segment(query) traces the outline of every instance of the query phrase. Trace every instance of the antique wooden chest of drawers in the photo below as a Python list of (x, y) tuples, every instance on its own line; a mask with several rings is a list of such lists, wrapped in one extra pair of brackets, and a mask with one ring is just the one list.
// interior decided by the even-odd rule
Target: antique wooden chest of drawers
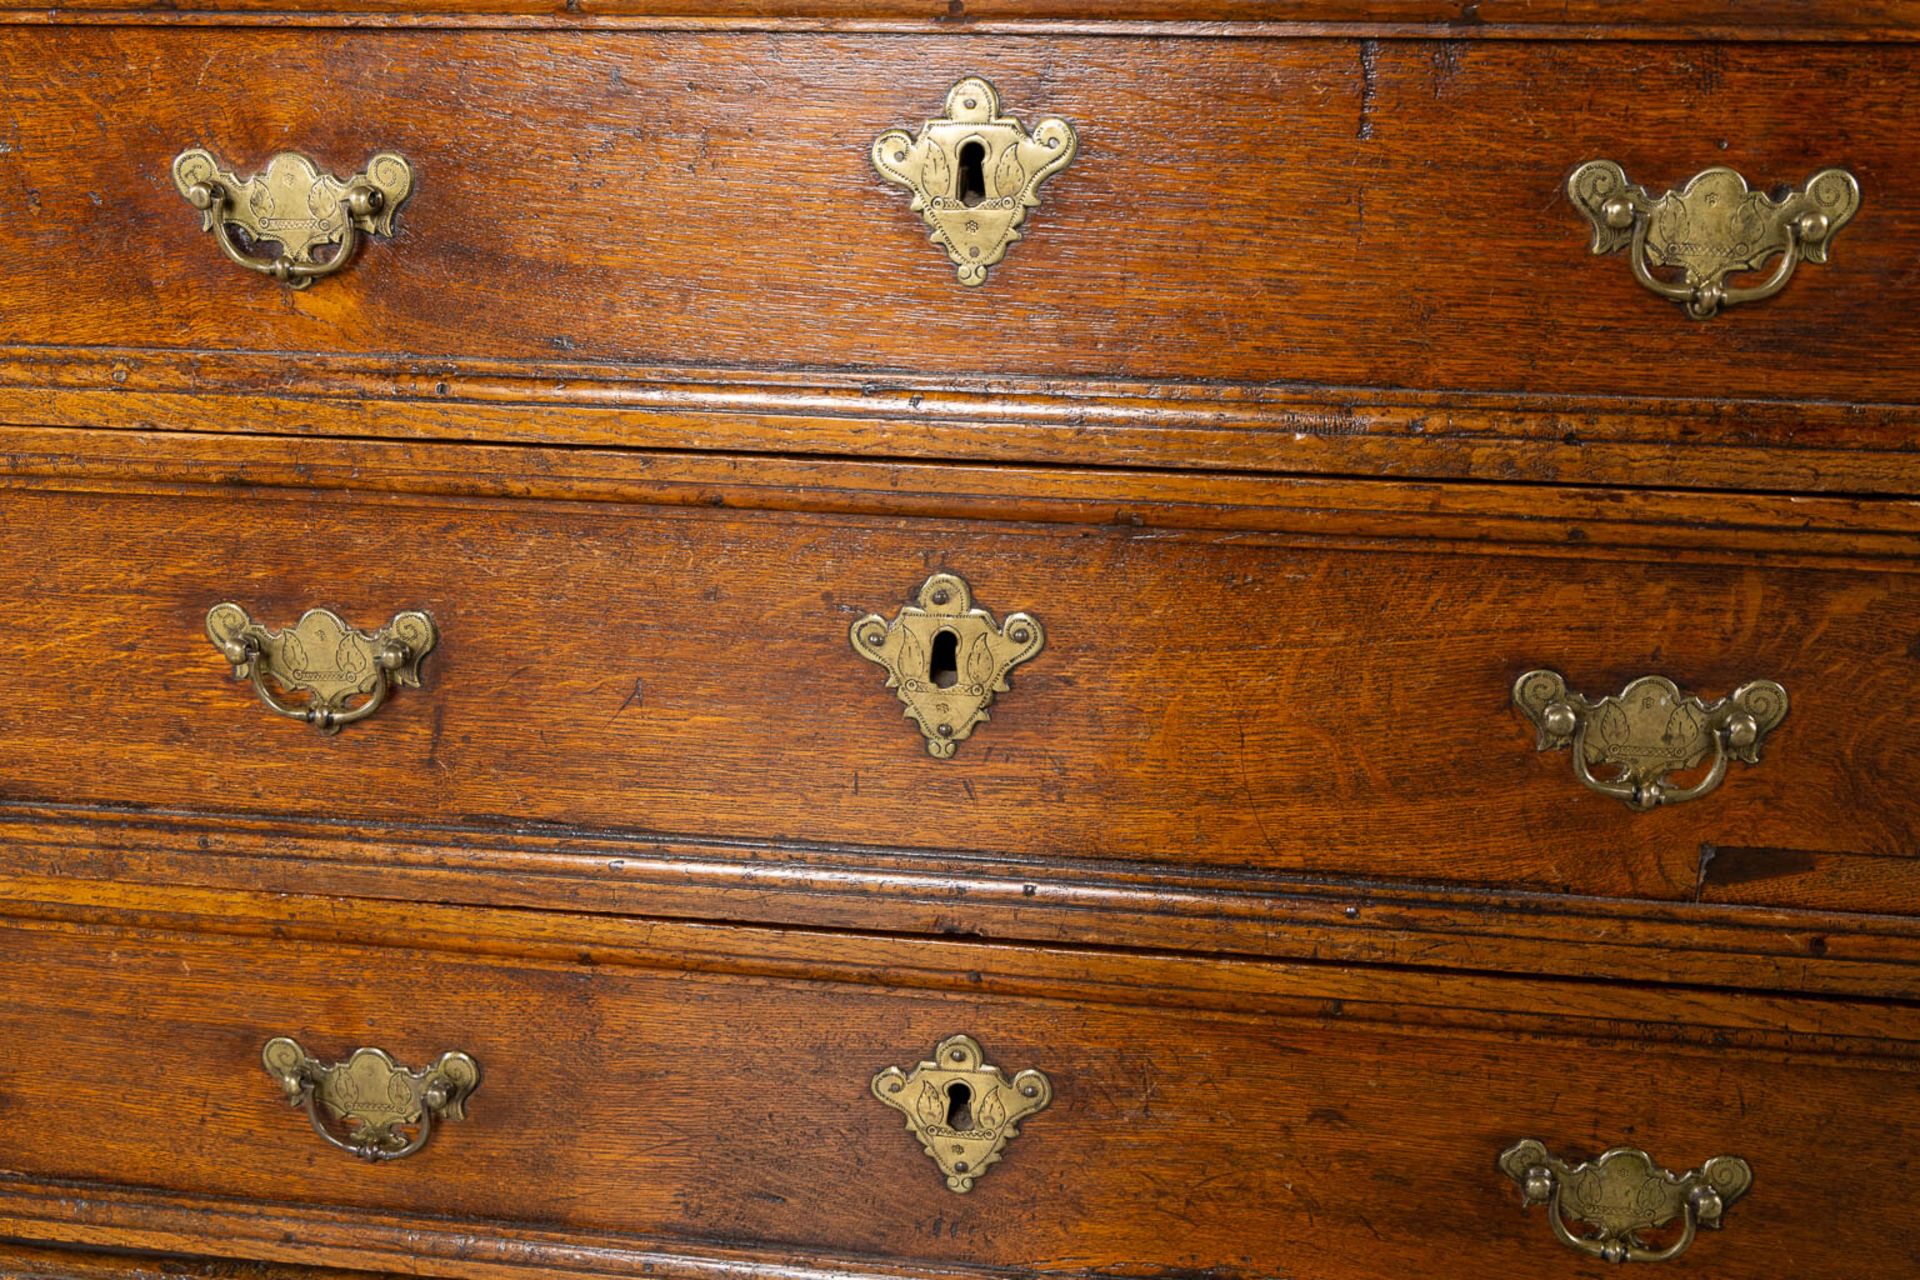
[(339, 0), (296, 11), (252, 0), (0, 9), (0, 1163), (0, 1277), (762, 1277), (1323, 1280), (1582, 1275), (1618, 1261), (1725, 1279), (1879, 1280), (1920, 1274), (1920, 1223), (1905, 1194), (1920, 1148), (1920, 765), (1909, 728), (1920, 687), (1920, 4), (1766, 0), (1132, 0), (1096, 8), (1063, 0)]

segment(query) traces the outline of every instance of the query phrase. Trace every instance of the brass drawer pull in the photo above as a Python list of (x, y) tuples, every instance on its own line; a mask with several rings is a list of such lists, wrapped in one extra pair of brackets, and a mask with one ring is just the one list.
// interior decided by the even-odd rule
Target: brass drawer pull
[(871, 148), (872, 163), (883, 178), (912, 192), (911, 210), (920, 213), (934, 243), (946, 251), (963, 285), (977, 286), (985, 282), (989, 269), (1003, 260), (1030, 208), (1039, 206), (1039, 186), (1074, 160), (1078, 136), (1068, 122), (1051, 116), (1038, 122), (1030, 135), (1015, 117), (1000, 115), (999, 92), (984, 78), (970, 77), (957, 82), (947, 94), (945, 115), (924, 121), (917, 137), (900, 128), (879, 134)]
[[(243, 607), (227, 601), (211, 608), (206, 619), (207, 635), (233, 667), (234, 679), (250, 681), (262, 702), (278, 714), (311, 724), (327, 735), (373, 714), (384, 702), (394, 684), (419, 688), (421, 663), (438, 641), (433, 621), (422, 612), (402, 612), (373, 634), (354, 629), (328, 609), (311, 609), (292, 627), (276, 633), (253, 621)], [(306, 694), (305, 704), (290, 704), (274, 692), (268, 682), (282, 690)]]
[[(321, 171), (308, 157), (291, 151), (275, 155), (260, 174), (244, 180), (221, 168), (209, 151), (191, 148), (177, 156), (172, 168), (175, 185), (190, 204), (203, 211), (203, 229), (212, 233), (224, 254), (235, 263), (300, 288), (343, 268), (353, 258), (361, 234), (392, 235), (394, 220), (413, 188), (413, 173), (406, 159), (394, 153), (376, 153), (362, 172), (342, 181)], [(266, 244), (280, 251), (267, 257), (253, 251)], [(246, 238), (237, 243), (235, 228)], [(330, 248), (323, 257), (315, 251)]]
[[(1673, 682), (1657, 675), (1638, 678), (1617, 695), (1594, 700), (1568, 690), (1563, 677), (1548, 669), (1524, 673), (1513, 686), (1513, 703), (1537, 726), (1537, 750), (1571, 748), (1575, 776), (1587, 787), (1643, 811), (1704, 796), (1721, 784), (1730, 758), (1757, 764), (1765, 738), (1784, 720), (1788, 710), (1787, 692), (1777, 683), (1760, 679), (1742, 686), (1725, 699), (1711, 704), (1683, 695)], [(1710, 771), (1691, 787), (1675, 788), (1667, 782), (1668, 775), (1696, 767), (1712, 755)], [(1610, 773), (1604, 778), (1594, 775), (1596, 765)]]
[[(1607, 1262), (1658, 1262), (1677, 1258), (1691, 1246), (1700, 1227), (1721, 1228), (1725, 1210), (1749, 1191), (1753, 1178), (1751, 1167), (1738, 1157), (1722, 1156), (1708, 1160), (1701, 1168), (1677, 1176), (1657, 1166), (1644, 1150), (1614, 1147), (1592, 1162), (1569, 1165), (1536, 1140), (1523, 1140), (1501, 1155), (1498, 1167), (1521, 1187), (1524, 1205), (1544, 1204), (1554, 1236), (1572, 1249)], [(1676, 1220), (1684, 1222), (1678, 1239), (1658, 1249), (1640, 1240), (1639, 1233), (1664, 1226)], [(1577, 1236), (1568, 1224), (1569, 1219), (1586, 1225), (1588, 1232)]]
[[(362, 1047), (343, 1063), (327, 1065), (312, 1057), (294, 1040), (280, 1036), (269, 1041), (261, 1051), (264, 1067), (280, 1084), (290, 1105), (304, 1109), (315, 1132), (332, 1145), (371, 1162), (397, 1160), (419, 1151), (427, 1143), (436, 1121), (466, 1119), (465, 1104), (481, 1082), (478, 1064), (467, 1053), (446, 1052), (431, 1067), (417, 1072), (400, 1067), (384, 1050)], [(335, 1133), (327, 1117), (349, 1126), (344, 1137)]]
[[(1591, 252), (1598, 255), (1627, 249), (1635, 278), (1652, 292), (1683, 305), (1694, 319), (1712, 318), (1723, 306), (1767, 299), (1782, 290), (1800, 260), (1826, 263), (1831, 241), (1856, 213), (1862, 196), (1854, 175), (1840, 168), (1817, 172), (1802, 188), (1779, 200), (1749, 189), (1742, 175), (1723, 166), (1703, 170), (1679, 190), (1654, 197), (1646, 189), (1629, 183), (1621, 166), (1609, 160), (1596, 160), (1580, 166), (1568, 180), (1568, 195), (1593, 228)], [(1728, 286), (1725, 279), (1735, 271), (1757, 271), (1777, 254), (1779, 261), (1771, 276), (1756, 286)], [(1679, 269), (1680, 280), (1663, 279), (1652, 274), (1655, 267)]]
[(1049, 1106), (1053, 1095), (1050, 1079), (1038, 1069), (1023, 1070), (1009, 1080), (999, 1068), (985, 1063), (981, 1045), (969, 1036), (957, 1034), (939, 1043), (932, 1060), (922, 1061), (910, 1073), (891, 1066), (875, 1075), (870, 1085), (876, 1097), (906, 1116), (906, 1125), (940, 1169), (951, 1192), (967, 1193), (988, 1167), (999, 1161), (1006, 1144), (1018, 1134), (1017, 1122)]
[(907, 715), (921, 727), (929, 754), (941, 760), (953, 757), (958, 743), (988, 718), (994, 695), (1010, 691), (1008, 677), (1012, 668), (1035, 657), (1044, 645), (1044, 631), (1038, 620), (1025, 613), (1011, 613), (1001, 625), (984, 609), (974, 608), (969, 584), (955, 574), (933, 574), (920, 588), (916, 604), (905, 606), (891, 623), (878, 614), (868, 614), (854, 623), (849, 634), (856, 654), (888, 670), (887, 687), (895, 689)]

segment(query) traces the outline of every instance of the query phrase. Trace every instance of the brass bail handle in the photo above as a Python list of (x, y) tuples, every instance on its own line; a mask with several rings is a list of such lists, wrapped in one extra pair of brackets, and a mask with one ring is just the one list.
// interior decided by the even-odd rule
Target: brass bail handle
[[(210, 640), (232, 666), (234, 679), (250, 682), (260, 700), (276, 714), (310, 724), (329, 736), (379, 710), (395, 685), (420, 687), (422, 659), (437, 645), (437, 631), (429, 615), (418, 611), (403, 612), (374, 632), (359, 631), (328, 609), (309, 609), (294, 626), (275, 632), (252, 620), (243, 606), (225, 601), (209, 610), (205, 625)], [(286, 694), (305, 694), (305, 702), (288, 701)]]
[[(239, 265), (301, 289), (344, 268), (354, 256), (363, 235), (392, 236), (395, 217), (413, 190), (413, 171), (401, 155), (385, 152), (372, 156), (364, 171), (343, 180), (322, 172), (312, 160), (297, 152), (276, 154), (260, 174), (244, 179), (221, 167), (210, 152), (196, 148), (180, 152), (172, 164), (173, 181), (185, 199), (203, 213), (203, 229), (211, 232), (224, 255)], [(277, 245), (279, 252), (265, 257), (248, 249), (266, 244)], [(247, 237), (245, 247), (235, 239), (235, 227)]]
[[(1545, 1205), (1551, 1231), (1562, 1244), (1585, 1255), (1610, 1263), (1671, 1261), (1691, 1248), (1701, 1227), (1720, 1229), (1726, 1209), (1749, 1191), (1754, 1177), (1750, 1166), (1739, 1157), (1721, 1156), (1708, 1160), (1698, 1169), (1677, 1175), (1657, 1165), (1644, 1150), (1616, 1147), (1589, 1162), (1574, 1164), (1552, 1154), (1543, 1143), (1528, 1138), (1500, 1155), (1498, 1167), (1521, 1188), (1523, 1206)], [(1641, 1235), (1677, 1221), (1681, 1224), (1677, 1238), (1663, 1247), (1648, 1243)], [(1585, 1231), (1574, 1231), (1572, 1223), (1583, 1224)]]
[[(1591, 253), (1610, 254), (1626, 248), (1634, 277), (1648, 290), (1684, 306), (1691, 317), (1704, 320), (1717, 314), (1724, 306), (1766, 300), (1783, 290), (1799, 262), (1826, 263), (1832, 240), (1857, 212), (1862, 197), (1857, 179), (1844, 169), (1827, 169), (1813, 175), (1803, 187), (1779, 198), (1750, 190), (1742, 174), (1722, 166), (1703, 170), (1681, 187), (1656, 197), (1628, 180), (1623, 168), (1610, 160), (1597, 160), (1581, 165), (1567, 181), (1568, 196), (1592, 227)], [(1757, 285), (1728, 285), (1731, 273), (1760, 270), (1777, 256), (1771, 275)], [(1656, 276), (1655, 268), (1676, 270), (1678, 279)]]
[[(415, 1071), (403, 1067), (381, 1049), (362, 1046), (341, 1063), (327, 1064), (309, 1054), (292, 1038), (275, 1037), (262, 1050), (262, 1066), (278, 1081), (289, 1104), (304, 1110), (315, 1133), (331, 1145), (365, 1160), (383, 1162), (411, 1156), (427, 1144), (437, 1120), (464, 1120), (467, 1101), (480, 1084), (478, 1063), (464, 1052), (446, 1052), (431, 1067)], [(344, 1124), (345, 1134), (334, 1131)]]
[[(1726, 698), (1710, 704), (1684, 694), (1670, 679), (1648, 675), (1631, 682), (1620, 694), (1593, 700), (1568, 688), (1564, 678), (1552, 670), (1534, 670), (1521, 675), (1513, 687), (1513, 704), (1535, 724), (1537, 750), (1570, 749), (1575, 777), (1590, 790), (1620, 800), (1639, 812), (1699, 798), (1712, 792), (1723, 782), (1730, 758), (1756, 765), (1765, 740), (1786, 717), (1789, 703), (1782, 685), (1762, 679), (1741, 686)], [(1668, 776), (1698, 767), (1712, 757), (1708, 772), (1691, 786), (1674, 786)]]

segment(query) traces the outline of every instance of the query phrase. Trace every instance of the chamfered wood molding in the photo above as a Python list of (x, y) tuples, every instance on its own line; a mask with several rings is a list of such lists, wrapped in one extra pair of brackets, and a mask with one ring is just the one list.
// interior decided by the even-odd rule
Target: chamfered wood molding
[(339, 0), (288, 10), (269, 0), (203, 0), (178, 10), (152, 7), (149, 0), (103, 0), (75, 9), (35, 9), (23, 0), (8, 0), (0, 9), (0, 25), (23, 22), (308, 25), (487, 25), (704, 29), (998, 33), (1182, 34), (1212, 38), (1328, 35), (1440, 39), (1557, 39), (1831, 41), (1920, 39), (1920, 19), (1900, 0), (1847, 5), (1836, 0), (1772, 0), (1741, 6), (1725, 0), (1643, 0), (1623, 5), (1594, 0), (1545, 5), (1536, 0), (1302, 0), (1276, 18), (1273, 6), (1252, 0), (1134, 0), (1106, 5), (1092, 18), (1079, 0), (667, 0), (578, 0), (558, 11), (535, 0)]
[(975, 465), (914, 460), (819, 458), (176, 432), (146, 432), (0, 426), (0, 487), (82, 492), (202, 492), (239, 485), (268, 490), (655, 505), (661, 508), (805, 512), (825, 517), (954, 518), (1337, 541), (1415, 542), (1430, 549), (1457, 543), (1491, 555), (1548, 548), (1563, 556), (1626, 555), (1678, 562), (1757, 552), (1780, 564), (1802, 557), (1823, 562), (1868, 564), (1888, 572), (1920, 572), (1920, 501), (1828, 495), (1798, 496), (1452, 482), (1383, 484), (1371, 479), (1060, 466)]
[(1300, 961), (1055, 945), (1028, 946), (978, 940), (764, 926), (511, 909), (17, 875), (0, 868), (0, 930), (47, 931), (104, 946), (115, 936), (177, 935), (208, 948), (250, 954), (266, 939), (297, 939), (340, 948), (395, 948), (466, 957), (481, 965), (544, 964), (599, 966), (1028, 1000), (1064, 999), (1085, 1007), (1132, 1008), (1391, 1027), (1492, 1031), (1711, 1046), (1920, 1062), (1920, 1009), (1875, 1000), (1855, 1003), (1829, 997), (1626, 982), (1597, 1004), (1592, 981), (1328, 963), (1323, 955)]
[(242, 352), (0, 347), (0, 416), (9, 423), (72, 428), (171, 429), (676, 450), (713, 450), (958, 461), (1720, 489), (1897, 494), (1920, 492), (1920, 460), (1908, 445), (1920, 430), (1920, 405), (1753, 400), (1676, 400), (1402, 391), (1361, 387), (1301, 387), (1040, 379), (944, 380), (864, 373), (437, 360), (432, 363), (304, 352), (293, 358)]
[(1188, 866), (1062, 866), (1056, 861), (943, 854), (937, 869), (913, 853), (648, 836), (295, 822), (241, 815), (165, 815), (69, 806), (13, 806), (0, 811), (0, 871), (16, 876), (259, 893), (325, 894), (387, 902), (429, 901), (454, 906), (577, 910), (681, 920), (731, 919), (747, 925), (924, 933), (999, 943), (1128, 947), (1269, 959), (1439, 967), (1465, 971), (1638, 981), (1653, 964), (1668, 982), (1814, 994), (1920, 999), (1920, 919), (1887, 913), (1907, 906), (1896, 869), (1832, 858), (1833, 877), (1859, 891), (1856, 911), (1819, 911), (1769, 906), (1748, 883), (1703, 884), (1697, 902), (1575, 898), (1554, 894), (1371, 882), (1361, 878), (1203, 874)]
[(192, 1256), (61, 1249), (0, 1241), (0, 1280), (400, 1280), (395, 1274)]

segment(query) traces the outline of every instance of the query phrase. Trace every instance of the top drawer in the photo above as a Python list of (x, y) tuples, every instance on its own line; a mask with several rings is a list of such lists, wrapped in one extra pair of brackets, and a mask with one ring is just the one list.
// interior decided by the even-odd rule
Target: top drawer
[[(1173, 382), (1214, 403), (1232, 399), (1218, 384), (1305, 384), (1475, 396), (1831, 400), (1911, 404), (1920, 362), (1920, 222), (1904, 86), (1920, 75), (1920, 49), (1903, 45), (1717, 45), (1465, 41), (715, 32), (171, 29), (17, 29), (0, 49), (11, 134), (0, 164), (0, 342), (27, 346), (153, 348), (224, 353), (193, 365), (192, 390), (248, 353), (394, 357), (401, 398), (444, 399), (480, 370), (540, 382), (545, 402), (586, 409), (558, 380), (673, 368), (698, 381), (736, 383), (744, 369), (886, 379), (973, 390)], [(1636, 282), (1624, 252), (1596, 258), (1566, 183), (1577, 167), (1610, 159), (1655, 196), (1714, 166), (1730, 166), (1761, 192), (1800, 186), (1829, 167), (1851, 172), (1864, 197), (1824, 264), (1804, 263), (1779, 296), (1699, 322)], [(941, 115), (949, 88), (967, 74), (989, 77), (1024, 126), (1058, 115), (1078, 130), (1078, 155), (1041, 189), (1019, 240), (980, 288), (965, 288), (900, 189), (877, 176), (869, 154), (879, 133)], [(416, 181), (394, 235), (312, 290), (295, 292), (225, 261), (173, 184), (173, 157), (198, 146), (244, 177), (291, 150), (344, 177), (384, 150), (409, 159)], [(1884, 414), (1832, 429), (1894, 447), (1914, 434), (1910, 417)], [(300, 379), (313, 362), (267, 358), (268, 376)], [(1690, 417), (1640, 428), (1670, 441), (1690, 433)], [(1316, 423), (1273, 421), (1271, 451)], [(207, 416), (183, 401), (145, 415)], [(798, 422), (783, 447), (805, 447), (809, 426)], [(597, 388), (600, 408), (629, 393)], [(1764, 420), (1743, 441), (1769, 442)]]

